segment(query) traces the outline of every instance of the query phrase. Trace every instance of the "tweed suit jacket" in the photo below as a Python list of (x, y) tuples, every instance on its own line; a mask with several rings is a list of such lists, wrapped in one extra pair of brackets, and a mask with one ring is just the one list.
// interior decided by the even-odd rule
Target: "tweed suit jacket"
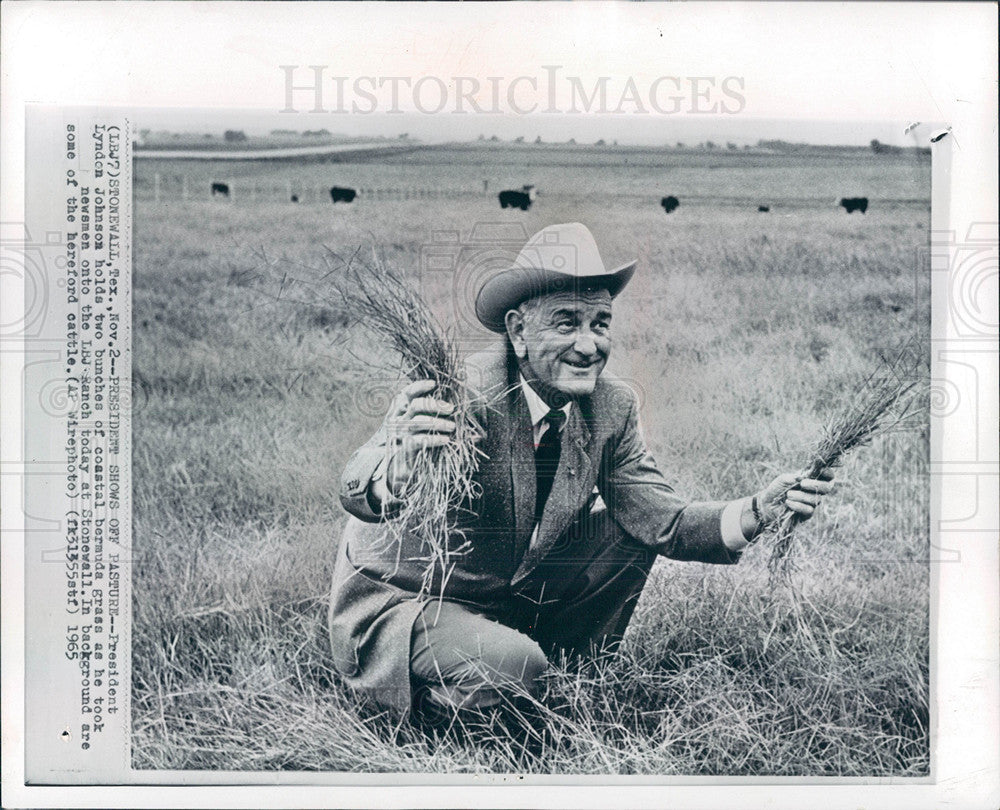
[(595, 485), (618, 525), (636, 541), (669, 558), (726, 564), (738, 561), (740, 554), (730, 551), (722, 541), (720, 521), (725, 502), (687, 502), (674, 492), (647, 451), (638, 427), (637, 402), (633, 391), (621, 382), (601, 377), (591, 395), (575, 401), (561, 436), (561, 458), (533, 545), (530, 541), (534, 528), (535, 477), (533, 436), (528, 407), (504, 344), (466, 360), (467, 384), (475, 394), (474, 413), (485, 435), (477, 477), (480, 495), (457, 520), (468, 551), (461, 555), (442, 592), (440, 577), (434, 581), (430, 597), (419, 594), (425, 567), (421, 537), (407, 535), (395, 543), (386, 544), (384, 515), (373, 511), (367, 497), (368, 487), (385, 453), (385, 425), (351, 457), (344, 470), (339, 498), (349, 514), (334, 572), (329, 625), (334, 665), (345, 681), (387, 706), (410, 707), (410, 640), (413, 623), (427, 600), (439, 595), (493, 615), (522, 580), (530, 574), (582, 510), (589, 510)]

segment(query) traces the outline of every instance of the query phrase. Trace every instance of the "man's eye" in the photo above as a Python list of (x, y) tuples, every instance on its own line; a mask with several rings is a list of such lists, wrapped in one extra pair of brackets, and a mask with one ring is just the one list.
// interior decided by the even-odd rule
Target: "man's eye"
[(594, 323), (593, 327), (594, 331), (602, 334), (607, 332), (610, 327), (610, 323), (606, 321), (599, 321)]
[(572, 331), (575, 327), (572, 321), (567, 320), (563, 320), (556, 323), (556, 327), (560, 332), (567, 333)]

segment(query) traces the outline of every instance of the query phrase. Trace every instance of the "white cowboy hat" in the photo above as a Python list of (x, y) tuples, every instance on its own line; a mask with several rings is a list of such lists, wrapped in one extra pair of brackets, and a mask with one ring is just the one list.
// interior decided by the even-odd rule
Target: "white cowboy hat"
[(504, 333), (506, 313), (528, 299), (551, 292), (606, 289), (614, 298), (632, 278), (636, 265), (634, 260), (611, 271), (607, 270), (600, 256), (596, 242), (590, 230), (580, 223), (550, 225), (532, 236), (521, 250), (512, 267), (488, 279), (478, 293), (475, 308), (478, 319), (490, 330)]

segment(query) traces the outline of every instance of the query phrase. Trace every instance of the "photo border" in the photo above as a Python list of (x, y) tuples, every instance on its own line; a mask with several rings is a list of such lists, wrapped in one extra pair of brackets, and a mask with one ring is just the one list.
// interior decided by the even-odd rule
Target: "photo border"
[[(4, 403), (3, 456), (3, 597), (4, 804), (22, 806), (240, 806), (308, 807), (337, 805), (360, 807), (524, 807), (557, 806), (602, 807), (621, 802), (636, 807), (756, 806), (797, 807), (820, 796), (827, 806), (931, 807), (947, 801), (961, 807), (995, 806), (1000, 792), (996, 756), (998, 737), (997, 621), (995, 488), (985, 490), (980, 514), (955, 531), (937, 532), (938, 549), (952, 536), (964, 555), (960, 565), (932, 565), (932, 730), (932, 777), (922, 780), (750, 779), (682, 778), (683, 784), (625, 786), (614, 777), (556, 777), (565, 787), (542, 787), (514, 777), (482, 776), (489, 790), (447, 784), (447, 777), (404, 775), (394, 786), (366, 787), (367, 779), (345, 774), (354, 786), (289, 786), (298, 779), (287, 773), (233, 774), (235, 787), (192, 787), (203, 773), (215, 781), (227, 773), (158, 771), (149, 775), (156, 786), (100, 787), (23, 787), (23, 666), (24, 633), (17, 607), (23, 603), (23, 550), (17, 528), (24, 462), (20, 454), (20, 349), (11, 339), (2, 346)], [(996, 224), (996, 99), (981, 91), (989, 86), (960, 58), (949, 73), (948, 61), (960, 54), (926, 51), (928, 69), (912, 64), (913, 81), (925, 87), (919, 113), (950, 127), (952, 134), (934, 148), (932, 195), (932, 256), (944, 265), (932, 266), (932, 378), (948, 381), (947, 353), (958, 349), (971, 355), (981, 379), (996, 379), (996, 342), (990, 337), (964, 336), (957, 330), (948, 283), (956, 278), (961, 244), (988, 245), (981, 235)], [(33, 76), (12, 81), (25, 49), (34, 47), (53, 57), (61, 42), (53, 14), (94, 18), (135, 31), (144, 28), (139, 16), (93, 6), (15, 2), (3, 4), (3, 223), (24, 222), (24, 105), (48, 85)], [(976, 454), (948, 462), (945, 450), (968, 445), (962, 438), (967, 426), (944, 417), (932, 432), (932, 527), (941, 519), (946, 499), (968, 497), (969, 478), (978, 485), (996, 480), (998, 467), (991, 432), (976, 435)], [(988, 66), (996, 76), (996, 22), (988, 5), (954, 7), (945, 30), (966, 48), (973, 42), (993, 57)], [(908, 34), (919, 37), (941, 21), (934, 4), (900, 3), (882, 13), (896, 16)], [(4, 278), (3, 324), (19, 316), (17, 303), (24, 300), (17, 279)], [(73, 96), (74, 104), (131, 101), (100, 93), (100, 76), (94, 77), (88, 97)], [(996, 425), (996, 399), (986, 399), (979, 408), (980, 425)], [(253, 4), (227, 4), (232, 17), (257, 17)], [(463, 16), (468, 12), (434, 7), (428, 17)], [(183, 2), (170, 11), (181, 21), (194, 10)], [(952, 726), (958, 716), (979, 721), (971, 730)], [(188, 783), (185, 787), (162, 787), (171, 777)], [(650, 11), (620, 11), (639, 19)], [(367, 15), (367, 4), (351, 14)], [(969, 650), (983, 651), (975, 661)], [(787, 23), (794, 36), (802, 31)]]

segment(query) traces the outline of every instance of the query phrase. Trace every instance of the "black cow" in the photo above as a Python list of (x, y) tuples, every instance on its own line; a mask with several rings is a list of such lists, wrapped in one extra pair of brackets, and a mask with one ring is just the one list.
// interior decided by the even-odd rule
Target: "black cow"
[(860, 211), (863, 215), (866, 211), (868, 206), (868, 197), (856, 197), (854, 198), (842, 198), (839, 203), (846, 211), (849, 214), (856, 210)]
[(515, 207), (525, 211), (529, 209), (536, 196), (535, 185), (524, 185), (521, 191), (511, 190), (505, 190), (499, 193), (498, 198), (502, 208)]
[(299, 202), (299, 198), (297, 194), (292, 194), (290, 199), (292, 203), (297, 203)]
[(679, 207), (679, 199), (672, 195), (661, 198), (661, 204), (667, 214), (671, 213)]
[(759, 205), (757, 211), (759, 212), (766, 213), (770, 211), (770, 210), (769, 206), (765, 205)]
[(341, 202), (349, 203), (353, 201), (357, 195), (356, 190), (351, 188), (344, 188), (335, 186), (330, 189), (331, 198), (333, 203)]
[(214, 182), (211, 185), (211, 193), (214, 198), (217, 194), (228, 198), (230, 195), (230, 188), (226, 183)]

